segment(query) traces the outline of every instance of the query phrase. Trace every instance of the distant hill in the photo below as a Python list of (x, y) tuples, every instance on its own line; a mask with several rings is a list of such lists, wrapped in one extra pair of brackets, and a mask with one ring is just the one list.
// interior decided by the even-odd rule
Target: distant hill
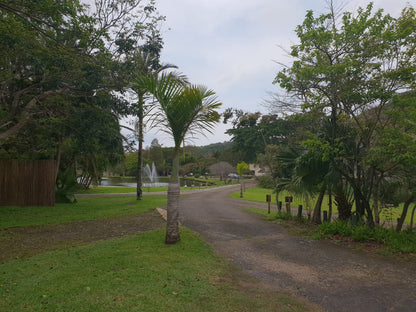
[(230, 149), (232, 146), (232, 142), (224, 142), (222, 143), (217, 143), (211, 144), (204, 146), (194, 146), (190, 145), (185, 147), (186, 151), (193, 154), (198, 155), (205, 156), (214, 154), (216, 151), (220, 151)]
[(215, 151), (219, 151), (229, 149), (232, 147), (232, 142), (225, 142), (221, 143), (215, 143), (200, 147), (206, 152), (209, 153), (214, 153)]

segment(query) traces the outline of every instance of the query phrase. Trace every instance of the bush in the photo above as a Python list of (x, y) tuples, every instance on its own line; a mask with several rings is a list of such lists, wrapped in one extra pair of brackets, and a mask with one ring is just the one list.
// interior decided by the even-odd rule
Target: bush
[(411, 253), (416, 251), (416, 233), (410, 230), (404, 231), (398, 233), (392, 229), (387, 229), (380, 227), (370, 228), (366, 225), (353, 225), (349, 222), (337, 220), (331, 223), (326, 222), (319, 225), (319, 232), (322, 237), (325, 237), (337, 235), (344, 237), (350, 237), (355, 241), (359, 242), (374, 241), (384, 244), (384, 246), (395, 252)]
[(396, 232), (393, 230), (387, 230), (389, 231), (389, 235), (386, 244), (391, 250), (399, 252), (408, 253), (416, 252), (416, 233), (409, 231)]
[(351, 226), (351, 238), (355, 241), (359, 242), (363, 242), (371, 240), (374, 238), (374, 230), (365, 225), (360, 225), (356, 226)]
[(321, 235), (324, 236), (329, 236), (338, 235), (348, 237), (350, 237), (352, 233), (351, 228), (348, 223), (340, 220), (336, 220), (336, 221), (329, 223), (330, 222), (325, 222), (321, 224), (318, 228)]
[(268, 189), (273, 189), (275, 188), (275, 184), (273, 179), (270, 175), (266, 175), (258, 178), (258, 182), (260, 187)]
[(280, 212), (277, 213), (276, 219), (285, 220), (290, 220), (294, 218), (294, 217), (291, 213), (285, 212), (280, 211)]

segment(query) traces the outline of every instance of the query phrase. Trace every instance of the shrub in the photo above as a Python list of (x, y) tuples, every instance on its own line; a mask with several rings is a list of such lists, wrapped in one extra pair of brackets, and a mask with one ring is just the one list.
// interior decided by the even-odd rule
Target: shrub
[(396, 232), (393, 230), (388, 230), (389, 234), (386, 244), (391, 250), (406, 253), (416, 252), (416, 233), (409, 231)]
[(275, 184), (273, 178), (269, 175), (265, 175), (258, 178), (258, 182), (260, 187), (268, 189), (273, 189), (275, 188)]
[(321, 235), (325, 236), (329, 236), (338, 235), (348, 237), (352, 235), (351, 227), (349, 223), (339, 220), (337, 220), (333, 222), (325, 222), (321, 224), (318, 228)]
[(384, 244), (384, 246), (395, 252), (400, 252), (407, 253), (416, 252), (416, 234), (410, 230), (404, 231), (398, 233), (392, 229), (387, 229), (380, 227), (370, 228), (366, 225), (353, 225), (349, 222), (337, 220), (331, 223), (326, 222), (319, 225), (319, 232), (322, 238), (335, 235), (339, 235), (343, 237), (350, 237), (355, 241), (361, 242), (374, 241)]
[(361, 225), (357, 226), (350, 226), (351, 228), (351, 237), (354, 241), (363, 242), (368, 241), (374, 238), (374, 230), (365, 225)]
[(285, 220), (290, 220), (294, 218), (294, 217), (291, 213), (285, 212), (280, 211), (280, 212), (277, 213), (276, 219)]

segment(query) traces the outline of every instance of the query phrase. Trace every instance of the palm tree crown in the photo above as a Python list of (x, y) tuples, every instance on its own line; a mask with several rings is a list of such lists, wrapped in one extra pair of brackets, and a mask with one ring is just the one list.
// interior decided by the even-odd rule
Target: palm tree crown
[(215, 123), (219, 121), (221, 115), (215, 110), (220, 107), (222, 103), (218, 101), (215, 92), (203, 86), (189, 84), (184, 82), (183, 78), (174, 73), (164, 73), (148, 77), (144, 77), (138, 81), (141, 87), (145, 89), (153, 95), (158, 104), (155, 112), (152, 116), (152, 120), (151, 125), (157, 127), (173, 136), (175, 147), (179, 147), (186, 135), (204, 134), (207, 132), (211, 133)]

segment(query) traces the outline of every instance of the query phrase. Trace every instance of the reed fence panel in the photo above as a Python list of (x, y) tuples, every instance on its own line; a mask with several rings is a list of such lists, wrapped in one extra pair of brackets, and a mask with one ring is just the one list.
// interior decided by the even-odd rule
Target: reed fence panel
[(55, 192), (56, 164), (56, 160), (0, 160), (0, 206), (53, 206), (55, 203)]

